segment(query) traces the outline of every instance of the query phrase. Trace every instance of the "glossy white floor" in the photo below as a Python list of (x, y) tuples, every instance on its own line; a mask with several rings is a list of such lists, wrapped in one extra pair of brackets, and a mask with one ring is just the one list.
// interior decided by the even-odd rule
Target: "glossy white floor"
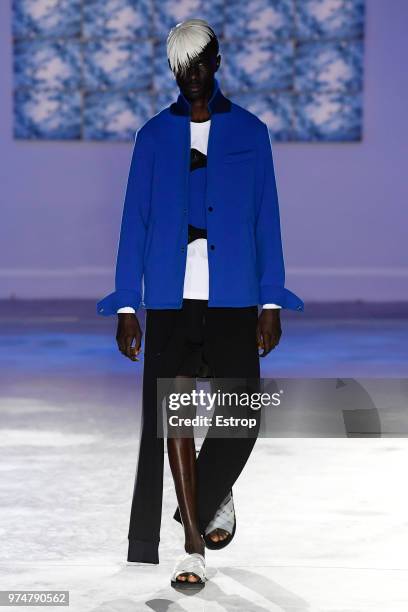
[(307, 612), (405, 612), (408, 608), (408, 536), (406, 474), (408, 462), (408, 444), (406, 440), (374, 439), (260, 439), (234, 491), (237, 514), (237, 534), (230, 546), (223, 551), (206, 551), (209, 580), (203, 592), (192, 597), (180, 595), (170, 588), (169, 577), (175, 559), (183, 549), (182, 529), (171, 517), (175, 507), (175, 497), (166, 456), (165, 489), (159, 566), (126, 564), (126, 539), (130, 498), (133, 481), (136, 436), (118, 437), (102, 430), (94, 422), (88, 433), (78, 431), (72, 424), (57, 434), (40, 419), (43, 414), (58, 416), (59, 407), (13, 401), (7, 407), (26, 415), (25, 430), (4, 430), (2, 439), (1, 520), (1, 589), (64, 589), (70, 591), (70, 610), (108, 612), (183, 610), (221, 610)]
[[(170, 574), (177, 556), (183, 551), (182, 527), (172, 519), (176, 501), (166, 455), (164, 503), (159, 565), (126, 565), (127, 533), (138, 441), (141, 365), (127, 362), (115, 352), (111, 327), (102, 335), (96, 329), (40, 329), (38, 324), (14, 324), (3, 327), (0, 351), (1, 458), (0, 503), (0, 589), (62, 589), (70, 591), (70, 610), (77, 612), (207, 611), (360, 612), (407, 612), (408, 606), (408, 496), (407, 492), (408, 438), (289, 438), (259, 439), (245, 469), (233, 490), (238, 521), (236, 538), (223, 552), (206, 551), (209, 581), (203, 591), (193, 596), (180, 595), (169, 586)], [(281, 355), (296, 355), (295, 369), (307, 361), (308, 348), (316, 337), (315, 330), (306, 325), (288, 337), (284, 350), (271, 357), (262, 370), (290, 376), (288, 356), (280, 363)], [(364, 364), (363, 351), (375, 355), (380, 372), (397, 352), (373, 351), (365, 325), (361, 335), (352, 337), (361, 357), (350, 362)], [(380, 341), (377, 331), (370, 336), (383, 346), (400, 346), (400, 373), (406, 365), (401, 352), (408, 344), (396, 341), (406, 329), (401, 323), (400, 332)], [(339, 349), (333, 364), (347, 374), (347, 355)], [(319, 362), (326, 373), (328, 351), (322, 351)]]

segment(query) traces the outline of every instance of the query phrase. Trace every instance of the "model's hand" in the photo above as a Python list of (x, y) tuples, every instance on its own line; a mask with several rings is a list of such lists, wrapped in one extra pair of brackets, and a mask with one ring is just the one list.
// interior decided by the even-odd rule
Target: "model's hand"
[[(136, 314), (130, 313), (118, 313), (118, 324), (116, 338), (119, 349), (123, 355), (134, 361), (140, 361), (136, 357), (139, 353), (141, 349), (142, 332)], [(134, 346), (132, 347), (133, 340), (135, 340)]]
[(282, 334), (280, 318), (280, 309), (270, 308), (266, 309), (263, 309), (258, 319), (257, 328), (257, 337), (258, 347), (264, 350), (259, 356), (264, 357), (274, 348), (278, 345)]

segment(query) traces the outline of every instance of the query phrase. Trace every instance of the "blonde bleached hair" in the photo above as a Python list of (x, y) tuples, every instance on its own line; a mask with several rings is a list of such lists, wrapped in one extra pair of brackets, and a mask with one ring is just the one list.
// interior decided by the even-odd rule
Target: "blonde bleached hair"
[(212, 39), (216, 38), (215, 33), (206, 21), (201, 19), (190, 19), (179, 23), (170, 30), (167, 39), (167, 55), (173, 74), (184, 74), (192, 59), (198, 56)]

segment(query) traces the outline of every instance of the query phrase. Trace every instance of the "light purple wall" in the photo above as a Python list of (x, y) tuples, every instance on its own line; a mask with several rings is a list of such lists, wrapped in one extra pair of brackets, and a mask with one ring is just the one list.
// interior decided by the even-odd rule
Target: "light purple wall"
[[(361, 299), (388, 300), (408, 299), (407, 211), (408, 201), (408, 72), (406, 66), (408, 51), (408, 2), (404, 0), (366, 0), (364, 140), (357, 144), (274, 144), (274, 154), (280, 199), (288, 287), (307, 300)], [(131, 143), (107, 143), (21, 142), (12, 140), (12, 72), (10, 2), (0, 2), (0, 198), (1, 212), (0, 235), (0, 297), (101, 297), (113, 289), (113, 272), (122, 206), (131, 152)]]

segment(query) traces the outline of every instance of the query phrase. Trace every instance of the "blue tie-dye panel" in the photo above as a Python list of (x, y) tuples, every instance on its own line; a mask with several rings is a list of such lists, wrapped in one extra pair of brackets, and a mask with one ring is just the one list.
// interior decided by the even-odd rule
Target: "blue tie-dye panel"
[(256, 114), (268, 124), (273, 141), (359, 141), (362, 137), (362, 120), (364, 0), (161, 0), (13, 0), (14, 84), (14, 135), (16, 139), (132, 141), (138, 127), (154, 114), (175, 100), (179, 92), (166, 58), (166, 37), (171, 27), (188, 18), (197, 17), (206, 19), (218, 35), (222, 59), (217, 77), (224, 95)]

